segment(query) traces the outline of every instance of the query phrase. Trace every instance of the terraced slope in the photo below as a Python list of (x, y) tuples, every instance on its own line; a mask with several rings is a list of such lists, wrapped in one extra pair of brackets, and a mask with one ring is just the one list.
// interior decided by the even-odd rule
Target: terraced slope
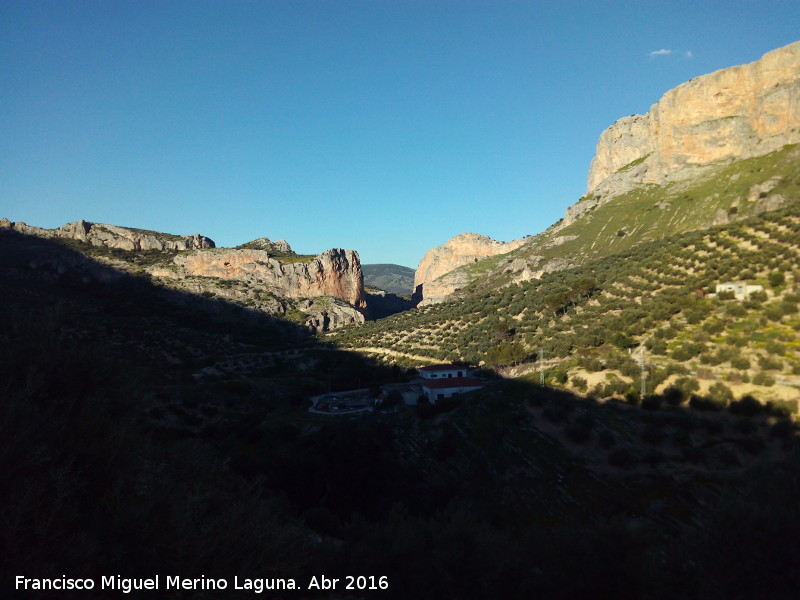
[(485, 259), (442, 276), (469, 282), (455, 296), (460, 297), (502, 287), (508, 284), (537, 278), (546, 273), (586, 264), (591, 261), (625, 251), (643, 244), (748, 218), (783, 206), (800, 199), (800, 146), (789, 145), (780, 150), (760, 157), (732, 162), (724, 161), (707, 166), (694, 180), (660, 185), (642, 185), (602, 205), (592, 194), (585, 196), (568, 209), (566, 218), (539, 235), (532, 237), (528, 244), (510, 253)]
[[(461, 361), (499, 365), (535, 361), (542, 356), (559, 363), (558, 377), (586, 390), (590, 373), (605, 371), (600, 393), (604, 393), (610, 372), (621, 381), (611, 392), (619, 395), (639, 387), (640, 368), (627, 350), (647, 345), (647, 391), (660, 390), (683, 374), (699, 378), (704, 392), (717, 383), (765, 398), (797, 397), (800, 369), (800, 202), (782, 209), (734, 223), (622, 248), (614, 255), (588, 261), (581, 266), (545, 275), (540, 279), (475, 294), (458, 301), (430, 306), (343, 332), (332, 337), (340, 346), (384, 355), (385, 360), (410, 363), (424, 356), (431, 361)], [(744, 301), (712, 296), (717, 283), (740, 280), (763, 286), (764, 292)]]

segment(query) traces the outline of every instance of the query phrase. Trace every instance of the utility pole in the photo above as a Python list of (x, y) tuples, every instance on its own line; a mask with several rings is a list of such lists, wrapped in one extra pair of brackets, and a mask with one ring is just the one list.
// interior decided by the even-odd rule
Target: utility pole
[(643, 343), (639, 350), (639, 361), (641, 372), (640, 380), (641, 384), (640, 394), (642, 399), (644, 399), (646, 392), (646, 366), (645, 347)]
[(544, 368), (544, 349), (540, 347), (540, 386), (544, 386), (545, 377)]

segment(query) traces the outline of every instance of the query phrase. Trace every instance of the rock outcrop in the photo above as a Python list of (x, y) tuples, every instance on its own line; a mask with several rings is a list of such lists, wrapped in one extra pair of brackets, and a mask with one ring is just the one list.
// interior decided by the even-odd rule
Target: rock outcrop
[(108, 248), (135, 251), (182, 251), (196, 249), (215, 248), (213, 240), (199, 234), (180, 236), (145, 230), (136, 229), (104, 224), (97, 224), (81, 220), (53, 229), (46, 229), (27, 225), (23, 222), (11, 222), (4, 217), (0, 222), (0, 228), (13, 230), (19, 233), (45, 238), (62, 238), (78, 240), (94, 246), (103, 246)]
[(450, 282), (437, 285), (433, 283), (442, 276), (453, 271), (459, 267), (477, 262), (484, 258), (511, 252), (526, 243), (525, 238), (508, 242), (495, 241), (487, 236), (473, 233), (462, 233), (449, 240), (444, 244), (428, 251), (423, 257), (416, 270), (414, 284), (416, 297), (429, 303), (449, 294), (459, 285), (458, 281)]
[(352, 250), (334, 249), (328, 250), (309, 260), (293, 262), (283, 261), (273, 258), (267, 250), (235, 249), (220, 248), (182, 253), (175, 256), (170, 266), (157, 266), (150, 269), (151, 274), (170, 279), (179, 279), (187, 277), (204, 277), (235, 281), (287, 298), (310, 298), (329, 296), (337, 298), (359, 309), (366, 309), (366, 302), (360, 260), (357, 252)]
[(268, 237), (261, 237), (241, 245), (236, 248), (241, 249), (254, 249), (265, 250), (269, 252), (273, 255), (284, 256), (293, 256), (295, 253), (286, 240), (279, 240), (273, 243)]
[(763, 155), (791, 144), (800, 142), (800, 41), (768, 53), (753, 63), (728, 68), (695, 78), (669, 91), (644, 115), (632, 115), (619, 120), (601, 134), (588, 176), (588, 191), (595, 203), (625, 192), (642, 183), (664, 183), (691, 177), (697, 173), (697, 168), (719, 160), (749, 158)]
[[(62, 256), (46, 257), (34, 266), (40, 272), (52, 277), (72, 277), (87, 281), (109, 281), (125, 273), (148, 274), (167, 290), (177, 290), (188, 294), (177, 298), (197, 297), (199, 302), (217, 299), (245, 306), (258, 313), (285, 317), (316, 332), (364, 322), (367, 306), (359, 255), (354, 250), (332, 249), (313, 257), (298, 257), (284, 240), (273, 242), (263, 237), (236, 249), (216, 248), (210, 239), (199, 235), (179, 236), (110, 225), (103, 225), (80, 221), (54, 229), (45, 229), (0, 219), (0, 229), (43, 238), (61, 238), (79, 240), (93, 246), (132, 251), (129, 259), (127, 254), (96, 253), (91, 260), (72, 257), (70, 262)], [(162, 251), (164, 255), (148, 256), (144, 262), (140, 251)]]
[(327, 297), (319, 297), (311, 299), (306, 299), (298, 303), (297, 308), (306, 314), (305, 326), (314, 333), (320, 333), (343, 327), (363, 324), (365, 320), (364, 314), (349, 304), (337, 298)]

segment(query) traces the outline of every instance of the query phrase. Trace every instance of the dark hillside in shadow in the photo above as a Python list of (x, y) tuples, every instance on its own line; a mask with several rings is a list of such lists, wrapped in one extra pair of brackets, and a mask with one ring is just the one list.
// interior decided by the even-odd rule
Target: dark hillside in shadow
[[(403, 371), (374, 365), (355, 355), (330, 349), (298, 327), (221, 302), (166, 290), (145, 279), (118, 274), (57, 243), (8, 233), (0, 235), (0, 415), (1, 563), (6, 586), (16, 577), (166, 576), (226, 578), (227, 591), (155, 591), (154, 597), (235, 598), (250, 592), (233, 590), (233, 577), (294, 578), (304, 589), (312, 575), (388, 577), (388, 590), (268, 592), (275, 598), (789, 598), (797, 591), (800, 556), (799, 474), (793, 422), (749, 408), (705, 413), (650, 401), (649, 409), (595, 402), (521, 381), (501, 381), (444, 406), (389, 414), (315, 415), (306, 412), (309, 394), (374, 385), (404, 377)], [(24, 597), (52, 598), (53, 592), (27, 593)], [(58, 597), (86, 597), (87, 593), (58, 592)], [(95, 590), (97, 598), (122, 594)]]

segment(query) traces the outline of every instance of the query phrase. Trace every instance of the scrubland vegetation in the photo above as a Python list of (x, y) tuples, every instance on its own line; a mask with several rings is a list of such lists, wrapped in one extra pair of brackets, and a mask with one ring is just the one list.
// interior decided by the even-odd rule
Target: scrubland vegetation
[[(646, 391), (661, 392), (679, 376), (688, 376), (703, 383), (703, 394), (713, 387), (717, 397), (732, 386), (764, 398), (780, 399), (777, 382), (800, 383), (800, 312), (800, 208), (795, 204), (785, 209), (729, 225), (642, 244), (631, 250), (578, 267), (447, 303), (430, 306), (336, 334), (333, 339), (344, 348), (391, 348), (401, 359), (403, 354), (476, 364), (509, 365), (546, 357), (548, 370), (569, 374), (565, 385), (580, 392), (590, 391), (601, 397), (636, 395), (641, 387), (640, 360), (628, 350), (646, 347)], [(717, 282), (743, 281), (764, 287), (743, 301), (724, 294), (713, 297)], [(586, 389), (591, 374), (604, 371), (613, 376)]]

